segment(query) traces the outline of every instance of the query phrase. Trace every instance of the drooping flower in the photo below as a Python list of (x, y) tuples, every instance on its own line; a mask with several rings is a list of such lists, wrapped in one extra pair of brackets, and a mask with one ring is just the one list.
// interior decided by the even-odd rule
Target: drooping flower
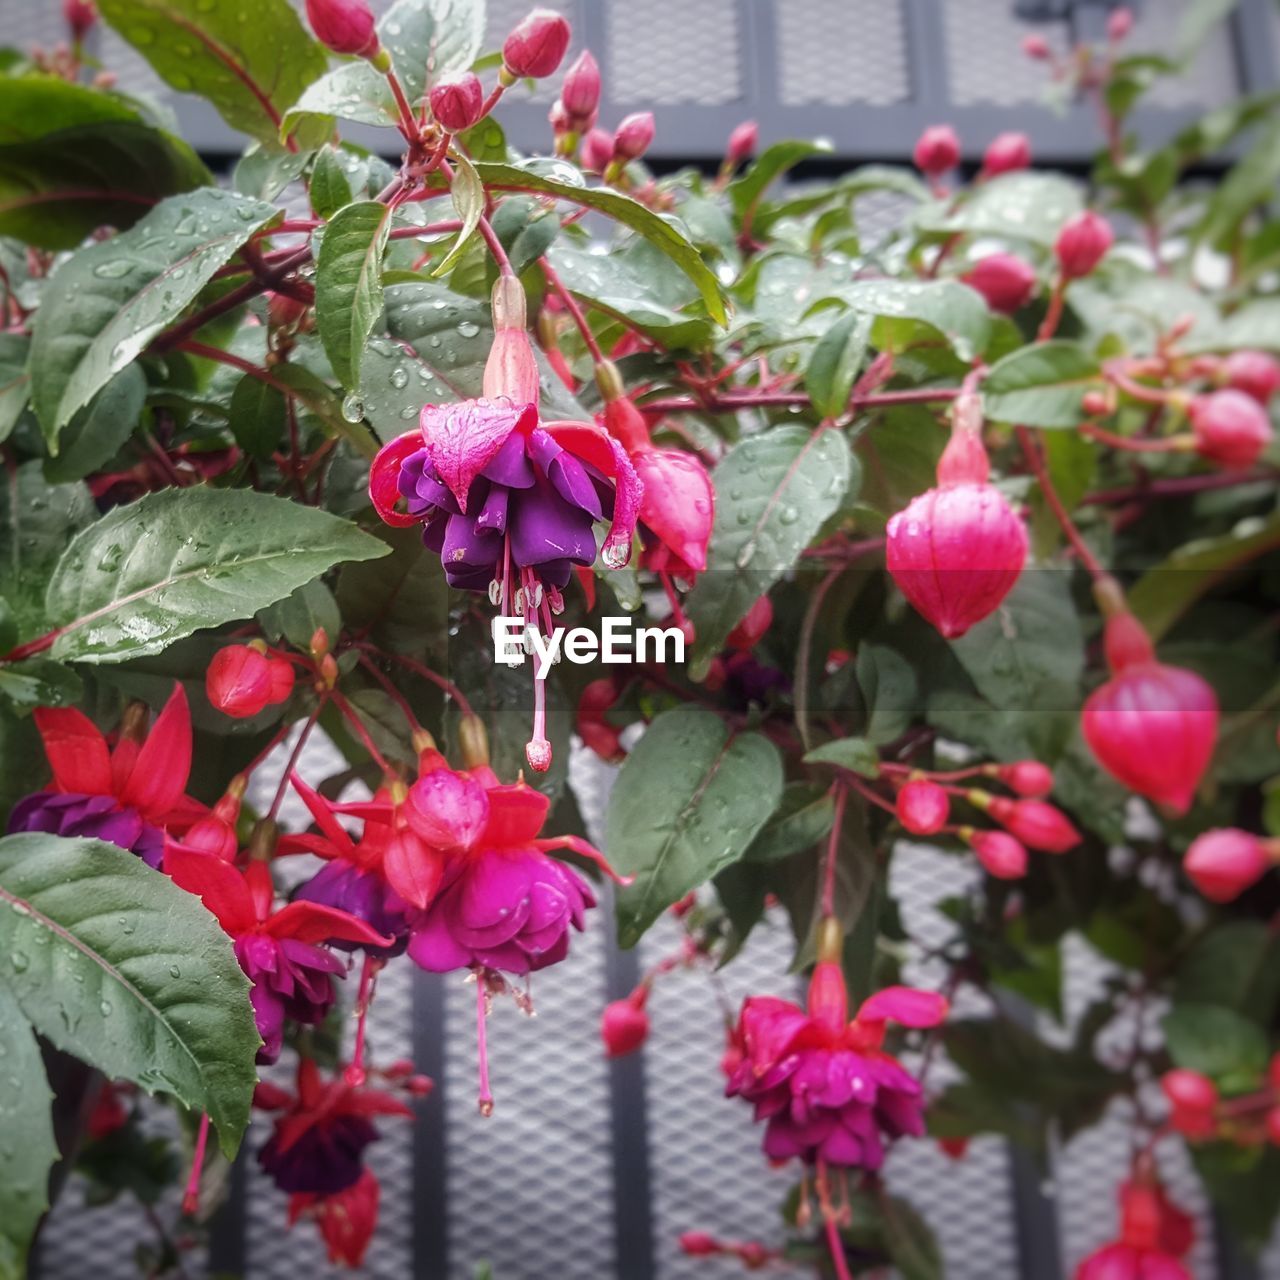
[(356, 1181), (348, 1188), (328, 1195), (311, 1192), (298, 1192), (290, 1197), (287, 1224), (291, 1227), (302, 1218), (312, 1218), (316, 1222), (329, 1262), (355, 1269), (363, 1266), (366, 1252), (377, 1225), (380, 1194), (380, 1185), (371, 1170), (364, 1168)]
[(312, 902), (296, 901), (274, 910), (275, 891), (268, 862), (254, 858), (244, 871), (216, 857), (170, 844), (164, 859), (165, 872), (181, 887), (200, 897), (233, 941), (237, 960), (253, 984), (250, 996), (263, 1045), (257, 1060), (268, 1065), (281, 1053), (285, 1018), (311, 1026), (322, 1022), (335, 998), (332, 977), (345, 971), (345, 964), (322, 944), (338, 941), (385, 947), (394, 941), (346, 912)]
[(177, 685), (148, 733), (146, 707), (136, 702), (126, 712), (114, 748), (86, 715), (73, 708), (38, 708), (32, 713), (54, 776), (49, 789), (26, 796), (15, 804), (9, 816), (8, 833), (37, 832), (104, 840), (134, 852), (155, 869), (163, 859), (166, 829), (183, 831), (207, 811), (185, 793), (192, 757), (191, 719), (183, 686)]
[(1191, 1280), (1191, 1275), (1181, 1260), (1194, 1244), (1195, 1230), (1192, 1218), (1169, 1200), (1151, 1168), (1136, 1169), (1134, 1177), (1120, 1187), (1121, 1227), (1119, 1239), (1105, 1245), (1081, 1261), (1075, 1273), (1075, 1280)]
[(1157, 662), (1149, 636), (1131, 613), (1121, 612), (1107, 618), (1104, 642), (1112, 677), (1091, 694), (1082, 710), (1081, 725), (1086, 742), (1102, 766), (1123, 785), (1179, 813), (1186, 812), (1213, 754), (1219, 717), (1218, 704), (1212, 688), (1196, 673)]
[(764, 1153), (772, 1160), (798, 1158), (810, 1165), (880, 1169), (887, 1143), (904, 1134), (919, 1136), (924, 1132), (921, 1084), (881, 1048), (888, 1020), (912, 1027), (932, 1027), (946, 1018), (948, 1002), (939, 995), (895, 986), (873, 995), (849, 1022), (844, 978), (838, 963), (824, 958), (814, 969), (806, 1010), (776, 997), (751, 997), (744, 1003), (734, 1035), (738, 1057), (729, 1077), (726, 1093), (752, 1103), (757, 1121), (765, 1121)]
[(642, 982), (629, 996), (612, 1002), (605, 1007), (601, 1017), (600, 1029), (607, 1056), (611, 1058), (625, 1056), (634, 1052), (643, 1046), (649, 1034), (650, 1022), (646, 1008), (649, 986)]
[(1186, 874), (1205, 897), (1214, 902), (1223, 903), (1232, 901), (1261, 878), (1273, 863), (1280, 860), (1280, 841), (1266, 841), (1248, 831), (1232, 828), (1209, 830), (1196, 838), (1187, 850), (1183, 865)]
[(357, 1185), (364, 1171), (362, 1160), (365, 1149), (380, 1136), (372, 1118), (379, 1116), (412, 1116), (412, 1111), (402, 1100), (382, 1091), (352, 1084), (341, 1073), (325, 1081), (314, 1061), (305, 1057), (299, 1059), (295, 1096), (276, 1086), (259, 1086), (254, 1103), (261, 1109), (282, 1111), (257, 1159), (279, 1188), (289, 1193), (331, 1196)]

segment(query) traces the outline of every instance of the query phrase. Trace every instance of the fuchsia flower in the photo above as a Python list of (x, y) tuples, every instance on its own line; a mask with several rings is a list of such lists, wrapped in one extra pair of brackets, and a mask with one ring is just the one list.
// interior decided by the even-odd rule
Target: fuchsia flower
[(1191, 401), (1188, 411), (1197, 453), (1202, 457), (1231, 469), (1249, 469), (1270, 443), (1274, 434), (1267, 411), (1259, 401), (1244, 391), (1229, 388), (1196, 396)]
[[(258, 1161), (281, 1189), (296, 1195), (330, 1197), (356, 1186), (364, 1176), (363, 1151), (380, 1136), (372, 1121), (375, 1116), (412, 1116), (412, 1111), (403, 1101), (387, 1093), (352, 1084), (340, 1074), (325, 1082), (313, 1059), (299, 1058), (295, 1096), (274, 1085), (259, 1084), (254, 1104), (261, 1109), (283, 1111), (274, 1124), (272, 1135), (259, 1152)], [(315, 1202), (302, 1201), (299, 1212)], [(373, 1213), (376, 1218), (376, 1194)]]
[(904, 828), (912, 834), (924, 836), (936, 834), (946, 825), (950, 810), (950, 801), (947, 792), (939, 785), (926, 779), (914, 779), (906, 783), (898, 792), (895, 806), (898, 819)]
[(73, 39), (81, 43), (98, 20), (96, 4), (91, 0), (63, 0), (63, 15), (72, 33)]
[(1107, 618), (1104, 643), (1112, 677), (1089, 696), (1082, 711), (1081, 726), (1086, 742), (1101, 765), (1122, 784), (1179, 814), (1186, 812), (1213, 754), (1219, 717), (1217, 699), (1211, 687), (1196, 673), (1157, 662), (1151, 640), (1133, 615), (1123, 612)]
[(114, 748), (84, 713), (72, 708), (38, 708), (32, 713), (54, 775), (51, 787), (18, 800), (9, 816), (8, 833), (37, 832), (105, 840), (135, 853), (155, 869), (163, 859), (166, 830), (182, 831), (207, 813), (205, 807), (185, 794), (192, 758), (191, 716), (183, 686), (178, 684), (148, 734), (144, 707), (136, 703), (126, 714)]
[(764, 1153), (772, 1160), (800, 1159), (810, 1165), (879, 1169), (884, 1161), (886, 1143), (905, 1133), (920, 1137), (924, 1131), (921, 1085), (891, 1056), (881, 1049), (888, 1020), (910, 1027), (933, 1027), (945, 1020), (949, 1003), (940, 995), (901, 987), (886, 988), (866, 1001), (852, 1021), (848, 1021), (847, 996), (840, 965), (824, 959), (816, 966), (810, 986), (807, 1010), (775, 997), (751, 997), (744, 1002), (729, 1056), (728, 1096), (740, 1096), (754, 1106), (756, 1121), (765, 1121)]
[(377, 1225), (380, 1194), (380, 1185), (371, 1170), (364, 1168), (356, 1182), (344, 1190), (327, 1195), (310, 1192), (295, 1193), (290, 1198), (288, 1210), (288, 1224), (291, 1228), (302, 1217), (315, 1219), (330, 1262), (353, 1269), (362, 1267), (367, 1250)]
[(642, 1047), (649, 1035), (650, 1021), (646, 1008), (649, 987), (642, 983), (627, 997), (612, 1002), (605, 1007), (601, 1017), (600, 1029), (607, 1056), (613, 1058), (629, 1055)]
[(1212, 1080), (1200, 1073), (1186, 1069), (1174, 1069), (1164, 1074), (1160, 1079), (1161, 1088), (1171, 1106), (1170, 1123), (1174, 1130), (1186, 1137), (1196, 1139), (1212, 1137), (1217, 1129), (1216, 1111), (1219, 1101), (1219, 1092)]
[(890, 519), (887, 528), (886, 565), (896, 584), (913, 606), (948, 639), (958, 638), (995, 610), (1015, 584), (1025, 563), (1028, 545), (1025, 527), (1001, 493), (987, 482), (989, 467), (978, 429), (966, 419), (968, 411), (957, 400), (956, 427), (938, 465), (938, 487), (926, 491)]
[(1075, 1280), (1191, 1280), (1191, 1274), (1180, 1261), (1195, 1243), (1194, 1220), (1171, 1201), (1155, 1178), (1154, 1171), (1143, 1169), (1120, 1187), (1121, 1223), (1120, 1239), (1103, 1246), (1081, 1261), (1075, 1273)]
[(277, 1060), (283, 1045), (283, 1030), (286, 1017), (310, 1026), (322, 1022), (335, 998), (331, 976), (345, 972), (345, 964), (320, 944), (337, 941), (385, 947), (394, 941), (345, 912), (309, 901), (295, 901), (275, 910), (275, 891), (268, 862), (254, 859), (244, 871), (219, 858), (171, 845), (165, 853), (164, 869), (177, 884), (200, 898), (234, 942), (236, 958), (253, 984), (250, 995), (263, 1045), (257, 1059), (266, 1065)]
[(553, 75), (560, 65), (567, 50), (571, 35), (570, 25), (562, 15), (551, 10), (539, 8), (530, 12), (508, 35), (502, 47), (503, 70), (512, 80), (524, 77), (543, 78)]

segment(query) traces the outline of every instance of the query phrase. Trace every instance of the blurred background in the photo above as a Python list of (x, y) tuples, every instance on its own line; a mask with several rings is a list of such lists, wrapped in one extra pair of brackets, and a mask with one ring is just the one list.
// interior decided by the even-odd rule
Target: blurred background
[[(362, 1274), (381, 1280), (464, 1278), (491, 1273), (495, 1280), (723, 1280), (743, 1273), (739, 1263), (681, 1256), (678, 1234), (703, 1229), (729, 1238), (775, 1240), (790, 1174), (767, 1168), (744, 1108), (722, 1097), (723, 1009), (750, 993), (789, 994), (789, 930), (757, 928), (746, 951), (720, 975), (678, 971), (657, 984), (650, 1006), (654, 1031), (641, 1054), (608, 1063), (598, 1035), (599, 1010), (679, 946), (675, 924), (663, 921), (633, 954), (617, 951), (605, 902), (567, 960), (534, 982), (535, 1020), (499, 1001), (489, 1032), (498, 1110), (484, 1122), (474, 1103), (474, 990), (457, 974), (444, 979), (396, 965), (381, 978), (370, 1034), (376, 1060), (410, 1056), (438, 1082), (414, 1126), (387, 1125), (369, 1160), (384, 1187), (380, 1228)], [(1037, 32), (1058, 52), (1101, 35), (1111, 6), (1103, 0), (550, 0), (574, 22), (574, 47), (590, 46), (602, 66), (605, 120), (653, 109), (658, 137), (647, 158), (659, 172), (690, 163), (714, 168), (733, 125), (755, 118), (763, 145), (789, 136), (828, 139), (830, 172), (870, 161), (905, 164), (923, 127), (949, 121), (959, 131), (970, 164), (999, 131), (1026, 131), (1038, 165), (1085, 173), (1100, 142), (1090, 107), (1046, 101), (1046, 70), (1021, 52), (1023, 36)], [(1115, 1175), (1128, 1156), (1126, 1115), (1121, 1110), (1056, 1151), (1048, 1179), (1000, 1139), (978, 1139), (958, 1161), (927, 1141), (900, 1143), (887, 1166), (890, 1188), (909, 1196), (939, 1236), (948, 1280), (1057, 1280), (1113, 1233)], [(1280, 88), (1280, 9), (1273, 0), (1238, 0), (1226, 21), (1211, 27), (1182, 78), (1163, 80), (1134, 121), (1149, 139), (1162, 140), (1204, 112), (1244, 94)], [(187, 1261), (188, 1274), (280, 1279), (331, 1274), (313, 1229), (284, 1233), (285, 1199), (256, 1169), (257, 1131), (232, 1174), (206, 1257)], [(73, 1185), (62, 1198), (35, 1265), (43, 1280), (130, 1280), (140, 1274), (135, 1252), (151, 1231), (132, 1196), (86, 1213), (87, 1186)], [(940, 981), (927, 956), (951, 928), (937, 904), (964, 889), (967, 865), (921, 846), (894, 857), (892, 886), (917, 949), (905, 977), (923, 987)], [(146, 92), (176, 111), (182, 132), (214, 167), (228, 168), (244, 144), (205, 103), (168, 89), (133, 49), (99, 23), (89, 48), (130, 92)], [(1216, 1227), (1180, 1148), (1167, 1143), (1172, 1159), (1161, 1171), (1174, 1198), (1199, 1214), (1199, 1242), (1189, 1262), (1200, 1280), (1280, 1280), (1280, 1238), (1255, 1264), (1238, 1256)], [(0, 0), (0, 45), (53, 45), (65, 36), (57, 0)], [(1064, 1027), (1040, 1032), (1069, 1039), (1074, 1021), (1110, 978), (1107, 963), (1078, 938), (1066, 950)], [(548, 150), (551, 80), (534, 93), (519, 88), (504, 101), (499, 117), (515, 147)], [(1137, 0), (1132, 50), (1169, 51), (1187, 11), (1205, 0)], [(570, 774), (587, 826), (597, 840), (612, 771), (579, 752)], [(497, 47), (530, 0), (489, 0), (489, 47)], [(890, 196), (860, 201), (858, 222), (865, 239), (896, 216)], [(1113, 1026), (1117, 1046), (1156, 1032), (1164, 1008), (1148, 1001), (1144, 1027)], [(386, 138), (352, 125), (345, 136), (374, 147)], [(156, 1136), (173, 1136), (173, 1114), (156, 1108)], [(308, 774), (337, 772), (319, 744)], [(947, 1062), (930, 1063), (930, 1089), (947, 1083)]]

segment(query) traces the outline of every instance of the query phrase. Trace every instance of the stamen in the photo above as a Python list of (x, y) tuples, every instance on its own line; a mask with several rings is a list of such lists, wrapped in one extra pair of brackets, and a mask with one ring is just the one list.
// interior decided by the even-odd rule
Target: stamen
[(364, 1065), (367, 1015), (372, 998), (374, 984), (383, 962), (366, 954), (362, 967), (356, 1007), (357, 1025), (352, 1059), (344, 1073), (345, 1082), (353, 1087), (360, 1087), (366, 1082), (367, 1074)]
[(486, 1022), (488, 1011), (488, 995), (482, 970), (477, 970), (475, 975), (477, 991), (477, 1036), (479, 1083), (478, 1108), (481, 1115), (487, 1118), (492, 1115), (495, 1106), (490, 1087), (487, 1050), (487, 1033)]
[(203, 1113), (201, 1119), (196, 1139), (192, 1163), (182, 1202), (182, 1212), (188, 1216), (195, 1216), (199, 1208), (200, 1179), (204, 1161), (210, 1126), (210, 1119), (208, 1113)]

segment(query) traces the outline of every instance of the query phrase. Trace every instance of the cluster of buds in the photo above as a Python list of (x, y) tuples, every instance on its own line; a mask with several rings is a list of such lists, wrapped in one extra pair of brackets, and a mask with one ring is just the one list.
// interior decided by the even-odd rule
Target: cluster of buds
[[(929, 126), (922, 132), (913, 149), (913, 160), (916, 166), (930, 182), (938, 194), (942, 192), (941, 179), (960, 164), (962, 152), (959, 136), (951, 124)], [(996, 136), (988, 145), (983, 155), (979, 179), (984, 180), (1029, 168), (1032, 159), (1030, 141), (1023, 132), (1007, 131)]]
[(1227, 1141), (1239, 1146), (1256, 1146), (1264, 1142), (1280, 1146), (1280, 1052), (1272, 1057), (1264, 1077), (1250, 1082), (1243, 1090), (1237, 1083), (1225, 1097), (1215, 1082), (1204, 1074), (1184, 1068), (1176, 1068), (1161, 1076), (1161, 1088), (1170, 1107), (1169, 1127), (1191, 1141)]

